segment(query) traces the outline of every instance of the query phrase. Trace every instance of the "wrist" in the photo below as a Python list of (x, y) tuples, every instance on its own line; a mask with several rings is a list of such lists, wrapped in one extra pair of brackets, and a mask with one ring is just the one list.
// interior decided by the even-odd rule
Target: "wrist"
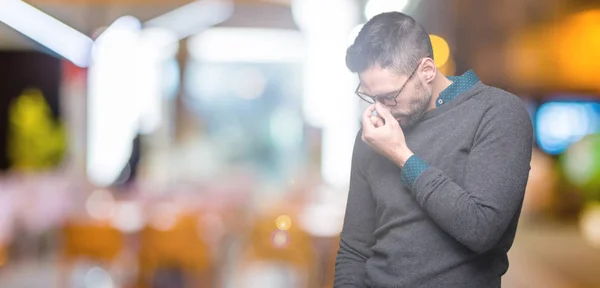
[(414, 155), (414, 153), (407, 147), (403, 148), (405, 149), (398, 149), (396, 154), (394, 158), (394, 162), (401, 168), (403, 168), (408, 159)]

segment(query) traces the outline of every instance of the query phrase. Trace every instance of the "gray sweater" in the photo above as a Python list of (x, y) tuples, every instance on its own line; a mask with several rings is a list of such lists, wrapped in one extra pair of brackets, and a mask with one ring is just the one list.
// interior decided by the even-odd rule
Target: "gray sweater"
[(514, 239), (529, 172), (532, 148), (532, 123), (524, 104), (519, 98), (505, 91), (478, 82), (446, 104), (426, 113), (420, 122), (405, 133), (408, 147), (416, 154), (416, 163), (426, 165), (413, 181), (406, 181), (406, 172), (384, 157), (371, 150), (361, 139), (361, 130), (357, 135), (353, 154), (349, 195), (336, 265), (334, 287), (405, 287), (409, 288), (428, 287), (490, 288), (501, 287), (501, 277), (508, 269), (507, 253)]

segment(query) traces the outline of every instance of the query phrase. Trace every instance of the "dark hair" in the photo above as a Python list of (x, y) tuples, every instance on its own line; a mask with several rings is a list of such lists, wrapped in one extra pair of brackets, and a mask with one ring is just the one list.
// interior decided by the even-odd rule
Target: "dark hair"
[(431, 41), (428, 34), (422, 26), (411, 17), (405, 14), (398, 12), (386, 12), (378, 15), (374, 17), (364, 25), (354, 42), (347, 50), (346, 59), (346, 66), (354, 73), (360, 73), (377, 64), (384, 68), (390, 68), (401, 74), (408, 75), (414, 70), (419, 60), (425, 57), (433, 58), (433, 51)]

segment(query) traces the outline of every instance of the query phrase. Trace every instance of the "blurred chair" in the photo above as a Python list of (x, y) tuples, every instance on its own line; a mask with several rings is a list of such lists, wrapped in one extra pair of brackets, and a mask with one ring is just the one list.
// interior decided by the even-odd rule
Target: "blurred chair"
[(86, 222), (67, 222), (62, 230), (63, 240), (63, 247), (61, 257), (61, 287), (70, 287), (68, 279), (78, 261), (92, 262), (108, 270), (115, 264), (121, 254), (124, 250), (125, 242), (125, 237), (120, 231), (106, 222), (88, 221)]
[(244, 246), (242, 261), (239, 268), (237, 287), (245, 288), (282, 287), (296, 288), (303, 287), (311, 288), (318, 286), (317, 271), (318, 267), (313, 244), (310, 236), (293, 223), (295, 217), (289, 216), (292, 220), (291, 225), (287, 225), (286, 230), (280, 230), (276, 222), (281, 213), (270, 213), (259, 218), (251, 228), (248, 242)]
[(166, 287), (170, 288), (187, 287), (214, 287), (214, 270), (210, 247), (201, 237), (201, 233), (209, 233), (203, 230), (196, 214), (178, 215), (172, 226), (161, 230), (148, 224), (142, 231), (140, 237), (139, 264), (139, 270), (138, 288), (153, 288)]
[(76, 258), (90, 258), (105, 262), (109, 262), (115, 260), (118, 255), (121, 251), (124, 245), (124, 236), (120, 231), (107, 223), (92, 222), (90, 223), (67, 223), (64, 228), (64, 255), (67, 260), (72, 260)]

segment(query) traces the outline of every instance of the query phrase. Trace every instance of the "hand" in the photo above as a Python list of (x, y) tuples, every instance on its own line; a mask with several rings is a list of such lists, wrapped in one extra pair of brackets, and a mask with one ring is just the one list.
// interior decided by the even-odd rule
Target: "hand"
[[(363, 114), (362, 119), (362, 140), (377, 152), (389, 159), (401, 167), (403, 167), (405, 162), (413, 155), (412, 151), (407, 147), (404, 134), (398, 122), (393, 116), (388, 108), (379, 103), (377, 103), (367, 108)], [(372, 115), (374, 110), (377, 112), (377, 116)]]
[(373, 124), (376, 128), (383, 126), (385, 122), (383, 118), (377, 115), (373, 115), (369, 117), (371, 118), (370, 119)]

